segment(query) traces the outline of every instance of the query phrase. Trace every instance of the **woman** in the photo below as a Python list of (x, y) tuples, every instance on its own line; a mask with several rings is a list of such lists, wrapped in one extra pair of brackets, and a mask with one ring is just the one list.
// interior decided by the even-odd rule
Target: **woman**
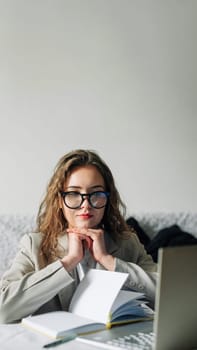
[(144, 292), (150, 302), (154, 302), (156, 274), (156, 266), (149, 255), (145, 251), (134, 232), (129, 229), (124, 218), (125, 207), (116, 188), (112, 174), (109, 168), (96, 152), (85, 150), (75, 150), (63, 156), (59, 161), (47, 188), (46, 194), (39, 208), (37, 219), (37, 228), (36, 232), (24, 235), (20, 243), (20, 248), (11, 267), (4, 275), (1, 282), (0, 307), (0, 323), (11, 323), (31, 314), (37, 314), (57, 310), (67, 310), (74, 292), (84, 274), (89, 268), (93, 268), (130, 273), (124, 288)]

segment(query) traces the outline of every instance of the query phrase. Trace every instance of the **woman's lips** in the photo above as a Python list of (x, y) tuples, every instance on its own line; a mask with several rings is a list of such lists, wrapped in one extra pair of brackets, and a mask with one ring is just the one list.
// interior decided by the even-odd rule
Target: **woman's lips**
[(84, 214), (80, 214), (79, 216), (83, 219), (88, 219), (92, 217), (94, 215), (92, 215), (88, 213)]

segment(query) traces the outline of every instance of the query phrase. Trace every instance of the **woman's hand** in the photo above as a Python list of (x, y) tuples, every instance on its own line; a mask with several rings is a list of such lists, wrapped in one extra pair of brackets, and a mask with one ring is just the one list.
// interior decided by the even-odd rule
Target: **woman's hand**
[(84, 249), (86, 246), (89, 250), (91, 243), (91, 241), (89, 237), (85, 235), (80, 233), (76, 234), (73, 230), (74, 229), (71, 229), (67, 232), (68, 236), (68, 252), (67, 254), (61, 261), (63, 265), (66, 269), (69, 272), (73, 270), (79, 262), (83, 259), (84, 255)]
[(104, 231), (102, 229), (82, 228), (73, 228), (71, 229), (67, 229), (68, 234), (74, 233), (75, 235), (81, 237), (83, 240), (85, 236), (86, 238), (85, 243), (87, 248), (91, 251), (93, 258), (107, 269), (113, 271), (114, 269), (114, 257), (107, 252), (105, 245), (104, 235)]

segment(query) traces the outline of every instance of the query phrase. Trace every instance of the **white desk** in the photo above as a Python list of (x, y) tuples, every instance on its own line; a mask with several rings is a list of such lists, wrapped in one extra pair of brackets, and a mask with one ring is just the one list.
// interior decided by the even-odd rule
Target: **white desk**
[[(0, 325), (0, 349), (3, 350), (44, 350), (43, 345), (52, 341), (51, 339), (38, 333), (26, 329), (20, 325)], [(69, 350), (90, 350), (94, 347), (83, 344), (74, 340), (67, 343), (58, 346), (50, 349), (60, 350), (64, 349)]]
[[(48, 337), (33, 331), (29, 330), (18, 324), (14, 325), (0, 325), (0, 350), (44, 350), (43, 345), (53, 341)], [(118, 336), (124, 335), (126, 329), (129, 329), (130, 333), (138, 331), (146, 331), (148, 326), (149, 330), (152, 327), (150, 322), (140, 322), (118, 327), (114, 327), (110, 330), (99, 332), (104, 337), (105, 341)], [(71, 341), (51, 348), (51, 350), (87, 350), (100, 349), (102, 348), (82, 343), (76, 340)]]
[[(48, 337), (24, 328), (24, 327), (19, 324), (15, 325), (0, 325), (0, 349), (3, 350), (44, 350), (43, 345), (53, 341), (53, 340)], [(53, 349), (60, 350), (64, 349), (69, 350), (89, 350), (93, 348), (92, 346), (88, 346), (87, 344), (83, 344), (74, 340), (67, 343), (65, 343), (56, 347), (50, 348)]]

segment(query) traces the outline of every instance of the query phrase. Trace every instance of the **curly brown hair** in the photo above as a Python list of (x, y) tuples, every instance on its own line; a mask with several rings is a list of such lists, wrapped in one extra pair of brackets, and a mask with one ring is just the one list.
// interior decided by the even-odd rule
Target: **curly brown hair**
[(37, 217), (37, 225), (36, 232), (41, 232), (43, 235), (43, 239), (41, 245), (41, 251), (47, 259), (49, 261), (53, 261), (57, 254), (56, 253), (58, 241), (58, 236), (64, 234), (67, 227), (67, 223), (59, 204), (59, 193), (63, 190), (66, 179), (76, 167), (91, 165), (95, 166), (102, 176), (104, 180), (106, 189), (110, 194), (107, 206), (106, 206), (102, 222), (104, 230), (105, 230), (116, 240), (120, 237), (124, 238), (124, 237), (128, 236), (128, 231), (130, 231), (125, 219), (126, 211), (126, 207), (122, 201), (115, 185), (114, 179), (110, 169), (95, 151), (79, 149), (78, 150), (74, 150), (64, 155), (57, 164), (52, 177), (48, 184), (46, 191), (46, 194), (40, 205)]

